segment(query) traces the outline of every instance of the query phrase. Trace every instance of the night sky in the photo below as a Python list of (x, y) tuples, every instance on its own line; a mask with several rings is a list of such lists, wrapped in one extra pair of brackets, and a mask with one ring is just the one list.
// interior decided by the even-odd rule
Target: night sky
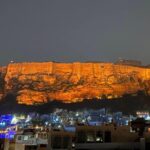
[(119, 58), (140, 60), (145, 64), (150, 64), (149, 58), (150, 56), (150, 0), (0, 0), (0, 65), (7, 65), (12, 59), (16, 62), (31, 61), (58, 61), (62, 62), (83, 61), (115, 61)]

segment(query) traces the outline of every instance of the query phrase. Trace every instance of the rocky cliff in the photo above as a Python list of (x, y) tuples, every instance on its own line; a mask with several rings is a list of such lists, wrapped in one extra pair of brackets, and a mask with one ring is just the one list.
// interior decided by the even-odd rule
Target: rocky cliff
[(96, 98), (100, 99), (106, 97), (110, 99), (116, 97), (120, 97), (125, 94), (134, 94), (138, 91), (141, 90), (150, 95), (150, 68), (138, 67), (121, 65), (117, 65), (112, 63), (82, 63), (78, 62), (70, 63), (60, 63), (50, 62), (36, 63), (11, 63), (6, 67), (0, 67), (0, 99), (4, 98), (8, 93), (12, 93), (16, 95), (18, 103), (32, 105), (30, 104), (44, 103), (48, 101), (57, 100), (67, 103), (82, 101), (84, 99), (89, 99)]

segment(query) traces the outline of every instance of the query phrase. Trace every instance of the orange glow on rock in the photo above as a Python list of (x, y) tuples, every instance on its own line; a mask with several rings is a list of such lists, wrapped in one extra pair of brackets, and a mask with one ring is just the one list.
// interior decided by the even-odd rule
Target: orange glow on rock
[(18, 103), (30, 105), (38, 103), (44, 103), (51, 100), (57, 100), (61, 101), (65, 103), (70, 103), (82, 101), (84, 99), (100, 98), (106, 97), (110, 99), (122, 96), (123, 94), (130, 93), (135, 93), (140, 90), (146, 90), (146, 92), (150, 94), (150, 68), (138, 67), (129, 66), (121, 65), (116, 65), (112, 63), (82, 63), (78, 62), (70, 63), (58, 63), (50, 62), (36, 63), (12, 63), (7, 66), (0, 69), (0, 71), (3, 75), (1, 78), (2, 82), (4, 79), (4, 84), (1, 88), (0, 97), (1, 98), (8, 93), (11, 92), (16, 94)]

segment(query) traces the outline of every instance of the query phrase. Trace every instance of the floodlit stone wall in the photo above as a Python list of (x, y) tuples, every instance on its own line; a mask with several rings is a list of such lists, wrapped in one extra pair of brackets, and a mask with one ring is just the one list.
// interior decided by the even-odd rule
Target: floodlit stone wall
[[(95, 63), (91, 62), (83, 63), (79, 62), (67, 63), (45, 62), (32, 62), (30, 63), (11, 63), (6, 67), (0, 68), (2, 82), (1, 85), (2, 90), (0, 91), (1, 98), (5, 95), (10, 92), (17, 94), (17, 101), (20, 103), (30, 104), (46, 102), (52, 100), (59, 100), (68, 103), (76, 102), (81, 101), (84, 99), (89, 99), (96, 98), (101, 99), (104, 95), (109, 98), (119, 97), (123, 95), (128, 93), (130, 94), (135, 93), (140, 90), (143, 90), (150, 94), (150, 68), (138, 67), (121, 65), (117, 65), (112, 63)], [(2, 83), (4, 84), (2, 87)]]

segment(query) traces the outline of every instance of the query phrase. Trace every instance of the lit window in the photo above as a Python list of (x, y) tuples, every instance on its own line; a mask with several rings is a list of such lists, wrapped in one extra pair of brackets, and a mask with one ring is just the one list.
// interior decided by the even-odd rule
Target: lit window
[(87, 135), (87, 142), (94, 142), (95, 140), (94, 136), (94, 132), (88, 132)]
[(28, 140), (28, 136), (24, 136), (24, 140)]

